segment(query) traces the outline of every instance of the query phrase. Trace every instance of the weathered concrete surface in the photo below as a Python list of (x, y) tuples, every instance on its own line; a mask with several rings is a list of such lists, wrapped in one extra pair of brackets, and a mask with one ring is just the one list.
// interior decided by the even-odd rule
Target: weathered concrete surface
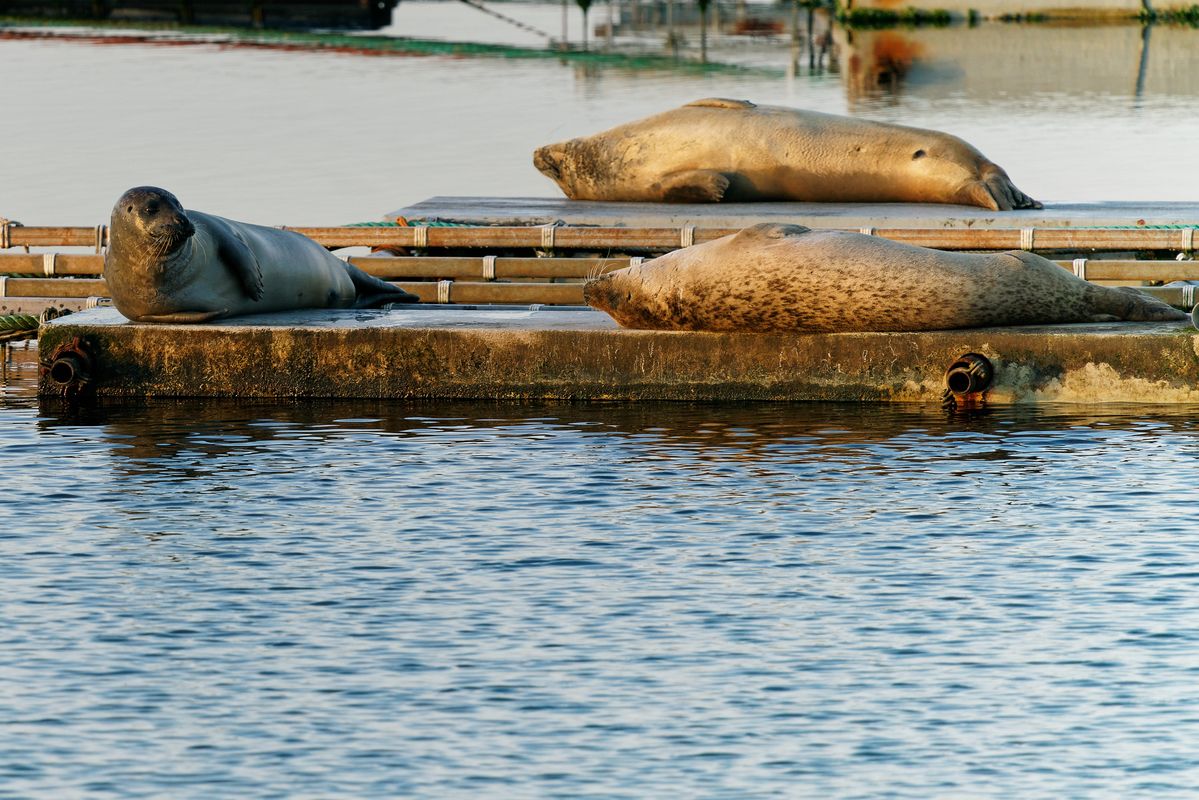
[[(944, 370), (960, 355), (972, 351), (989, 357), (997, 368), (994, 385), (985, 398), (988, 403), (1082, 402), (1199, 403), (1199, 333), (1182, 323), (1132, 323), (877, 334), (735, 334), (621, 330), (599, 311), (575, 308), (483, 308), (430, 306), (380, 311), (315, 311), (268, 315), (191, 326), (129, 323), (111, 308), (84, 312), (47, 324), (38, 338), (42, 360), (77, 336), (96, 359), (94, 389), (101, 396), (181, 396), (512, 399), (530, 398), (652, 400), (809, 400), (941, 402)], [(59, 388), (43, 377), (40, 391), (53, 395)]]
[(781, 203), (658, 204), (575, 201), (560, 198), (435, 197), (388, 214), (387, 219), (437, 219), (484, 225), (539, 225), (561, 220), (565, 224), (623, 227), (675, 227), (687, 224), (709, 227), (742, 227), (762, 222), (784, 222), (818, 228), (904, 227), (908, 228), (1037, 227), (1172, 225), (1194, 225), (1199, 223), (1199, 203), (1165, 202), (1048, 203), (1046, 208), (996, 212), (975, 207), (937, 204)]

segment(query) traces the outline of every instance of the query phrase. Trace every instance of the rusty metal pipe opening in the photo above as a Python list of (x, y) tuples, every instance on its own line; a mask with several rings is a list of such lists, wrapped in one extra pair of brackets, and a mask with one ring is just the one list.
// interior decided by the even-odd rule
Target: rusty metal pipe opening
[(51, 365), (49, 372), (50, 380), (60, 387), (67, 387), (77, 383), (86, 382), (87, 376), (86, 369), (77, 357), (70, 355), (63, 355), (56, 359)]
[(978, 393), (986, 390), (992, 382), (994, 371), (992, 364), (985, 356), (973, 353), (969, 353), (958, 358), (948, 369), (945, 376), (945, 383), (950, 392), (958, 396)]

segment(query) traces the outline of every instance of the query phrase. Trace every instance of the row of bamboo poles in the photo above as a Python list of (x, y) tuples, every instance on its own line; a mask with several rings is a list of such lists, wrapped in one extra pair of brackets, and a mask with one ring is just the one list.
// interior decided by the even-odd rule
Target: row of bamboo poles
[[(393, 227), (291, 228), (331, 248), (366, 246), (415, 249), (421, 255), (352, 257), (348, 260), (363, 271), (392, 282), (428, 303), (582, 305), (582, 280), (624, 267), (655, 253), (710, 240), (736, 231), (722, 228), (510, 227)], [(0, 229), (0, 314), (37, 314), (48, 308), (74, 310), (102, 303), (108, 291), (102, 278), (103, 256), (99, 253), (107, 244), (107, 227), (86, 228), (5, 226)], [(991, 250), (1024, 249), (1077, 253), (1190, 254), (1196, 243), (1195, 228), (1155, 228), (927, 229), (881, 228), (860, 231), (894, 240), (946, 250)], [(1172, 259), (1074, 258), (1055, 262), (1089, 280), (1132, 283), (1199, 280), (1199, 261)], [(1194, 303), (1195, 287), (1142, 287), (1174, 305), (1188, 306)], [(537, 251), (539, 256), (424, 255), (441, 250)], [(13, 252), (18, 248), (89, 247), (96, 252)], [(572, 251), (619, 252), (621, 256), (566, 255)]]
[[(473, 226), (433, 227), (419, 225), (378, 227), (287, 227), (331, 248), (356, 247), (490, 248), (495, 249), (545, 248), (547, 241), (555, 248), (581, 250), (613, 249), (655, 251), (673, 249), (686, 244), (704, 242), (737, 232), (739, 228), (708, 228), (695, 226), (639, 228), (613, 227), (531, 226)], [(1191, 251), (1199, 242), (1195, 227), (1169, 228), (928, 228), (869, 228), (856, 230), (900, 242), (943, 250), (1007, 250), (1011, 249), (1097, 251), (1129, 250), (1142, 251)], [(102, 247), (107, 245), (107, 227), (102, 225), (94, 228), (6, 226), (0, 237), (0, 247)]]

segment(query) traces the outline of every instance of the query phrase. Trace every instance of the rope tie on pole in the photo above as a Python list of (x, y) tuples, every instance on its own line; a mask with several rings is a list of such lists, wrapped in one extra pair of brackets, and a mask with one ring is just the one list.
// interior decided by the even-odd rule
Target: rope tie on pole
[(53, 277), (56, 273), (56, 264), (57, 252), (51, 252), (43, 254), (43, 271), (46, 277)]
[[(0, 250), (12, 247), (11, 229), (15, 227), (22, 227), (22, 223), (9, 220), (8, 218), (0, 217)], [(28, 246), (26, 250), (28, 253)]]
[(428, 226), (421, 225), (412, 227), (413, 235), (413, 247), (417, 249), (427, 249), (428, 245)]
[(1183, 305), (1190, 307), (1194, 306), (1196, 302), (1195, 296), (1196, 284), (1188, 283), (1183, 286), (1182, 285)]
[(8, 278), (7, 276), (0, 276), (0, 297), (7, 297), (6, 285)]
[(103, 252), (103, 248), (107, 241), (107, 226), (102, 224), (96, 227), (95, 248), (95, 252), (98, 254)]
[(1031, 228), (1022, 228), (1020, 232), (1020, 250), (1031, 251), (1034, 249), (1034, 243), (1035, 229), (1030, 227)]
[(543, 250), (552, 251), (555, 246), (555, 232), (559, 223), (557, 221), (540, 226), (541, 234), (541, 245)]
[(688, 224), (683, 226), (680, 230), (680, 248), (686, 248), (694, 245), (695, 241), (695, 225)]
[(634, 256), (629, 258), (629, 267), (637, 267), (641, 265), (645, 260), (645, 258), (641, 256)]
[(483, 257), (483, 265), (482, 276), (484, 280), (493, 281), (496, 279), (495, 265), (496, 266), (496, 255), (487, 255)]
[(862, 227), (858, 230), (860, 234), (868, 236), (876, 236), (876, 227)]
[(1085, 280), (1087, 279), (1086, 271), (1087, 265), (1087, 258), (1077, 258), (1073, 260), (1073, 271), (1076, 277)]
[(450, 292), (453, 281), (449, 280), (442, 280), (438, 282), (437, 289), (437, 302), (440, 304), (450, 304)]
[(1182, 239), (1181, 250), (1186, 253), (1188, 253), (1194, 250), (1194, 240), (1195, 228), (1191, 227), (1182, 229)]

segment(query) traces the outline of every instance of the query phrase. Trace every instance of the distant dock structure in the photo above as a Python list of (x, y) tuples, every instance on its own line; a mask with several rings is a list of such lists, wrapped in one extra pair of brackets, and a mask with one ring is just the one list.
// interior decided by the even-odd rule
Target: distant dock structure
[(0, 0), (0, 15), (52, 19), (64, 19), (138, 23), (175, 23), (180, 24), (285, 29), (303, 29), (374, 30), (390, 24), (397, 0), (329, 0), (325, 2), (289, 2), (257, 0), (143, 0), (139, 2), (113, 2), (109, 0)]

